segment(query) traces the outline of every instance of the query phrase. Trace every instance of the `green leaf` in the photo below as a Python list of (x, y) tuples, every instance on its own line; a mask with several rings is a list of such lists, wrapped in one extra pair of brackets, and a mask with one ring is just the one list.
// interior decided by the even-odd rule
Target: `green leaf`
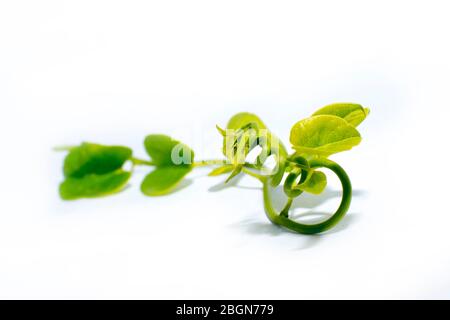
[(223, 154), (232, 162), (236, 164), (241, 164), (249, 152), (255, 145), (251, 145), (257, 141), (258, 131), (260, 129), (266, 129), (266, 127), (259, 117), (251, 113), (243, 112), (235, 115), (230, 119), (225, 130), (221, 129), (220, 127), (216, 126), (221, 134), (224, 138), (223, 143)]
[(125, 186), (131, 175), (131, 173), (120, 169), (113, 172), (99, 175), (95, 174), (87, 174), (81, 178), (69, 177), (63, 182), (60, 185), (59, 191), (62, 199), (67, 200), (73, 200), (81, 198), (87, 198), (103, 196), (115, 193), (121, 190)]
[(226, 132), (225, 130), (218, 128), (220, 132), (224, 136), (223, 153), (233, 162), (235, 162), (236, 158), (243, 160), (251, 150), (255, 147), (257, 141), (263, 148), (263, 143), (265, 148), (271, 151), (266, 155), (282, 153), (288, 155), (280, 140), (271, 133), (261, 119), (253, 113), (243, 112), (235, 115), (230, 119), (227, 125), (227, 130), (234, 130), (234, 132)]
[(233, 170), (230, 175), (229, 175), (225, 181), (225, 183), (227, 183), (233, 179), (235, 177), (242, 172), (242, 170), (243, 166), (241, 165), (237, 165), (239, 166), (233, 166)]
[(225, 165), (214, 169), (207, 175), (210, 176), (218, 176), (223, 174), (228, 173), (234, 170), (234, 166), (232, 165)]
[(160, 196), (170, 193), (193, 168), (192, 164), (194, 160), (194, 152), (186, 145), (165, 135), (154, 134), (146, 137), (144, 143), (147, 152), (150, 156), (156, 168), (145, 177), (141, 185), (141, 189), (143, 193), (149, 196)]
[(147, 175), (141, 185), (141, 189), (143, 193), (149, 196), (159, 196), (167, 194), (171, 192), (192, 169), (192, 166), (182, 165), (176, 166), (174, 165), (168, 166), (158, 167), (153, 171)]
[(168, 166), (176, 164), (191, 164), (194, 160), (194, 153), (189, 147), (184, 144), (165, 135), (153, 134), (154, 135), (149, 135), (145, 138), (144, 145), (147, 152), (151, 158), (153, 163), (157, 166)]
[(311, 175), (306, 179), (307, 180), (293, 189), (297, 189), (314, 194), (318, 194), (322, 193), (325, 188), (327, 184), (327, 180), (326, 176), (323, 172), (319, 171), (313, 171)]
[(320, 109), (313, 114), (313, 116), (318, 115), (332, 115), (337, 116), (344, 119), (349, 123), (355, 127), (359, 125), (367, 116), (370, 112), (370, 108), (365, 108), (359, 104), (349, 103), (337, 103), (328, 105)]
[[(223, 143), (223, 153), (234, 166), (233, 171), (226, 181), (229, 181), (240, 173), (248, 155), (258, 144), (263, 149), (256, 159), (255, 167), (262, 168), (265, 161), (270, 155), (275, 155), (278, 162), (277, 168), (284, 167), (284, 161), (287, 156), (287, 152), (281, 141), (268, 130), (266, 126), (260, 118), (254, 114), (246, 112), (242, 112), (235, 115), (230, 119), (225, 130), (218, 127), (219, 131), (224, 138)], [(284, 171), (278, 170), (272, 174), (271, 185), (278, 185), (282, 179)]]
[(220, 126), (216, 125), (216, 128), (220, 134), (224, 137), (226, 136), (226, 130), (221, 128)]
[(100, 175), (112, 172), (122, 167), (125, 162), (131, 158), (132, 154), (132, 150), (126, 147), (118, 146), (107, 146), (90, 143), (84, 143), (79, 146), (71, 148), (64, 162), (64, 173), (65, 177), (81, 178), (89, 174), (96, 174)]
[(227, 125), (227, 129), (232, 129), (237, 130), (249, 125), (249, 124), (253, 124), (257, 126), (258, 129), (266, 129), (265, 125), (259, 117), (254, 114), (245, 112), (243, 112), (235, 115), (230, 119)]
[(361, 137), (358, 131), (346, 121), (340, 117), (328, 115), (316, 115), (297, 122), (292, 128), (290, 136), (290, 141), (296, 151), (299, 155), (328, 157), (329, 155), (347, 150), (349, 150), (360, 143)]
[(60, 185), (60, 195), (62, 199), (67, 200), (104, 196), (110, 194), (115, 193), (122, 189), (130, 178), (131, 173), (121, 169), (126, 161), (131, 159), (132, 155), (132, 150), (126, 147), (120, 146), (107, 146), (90, 143), (83, 143), (79, 146), (68, 148), (69, 152), (64, 161), (64, 166), (63, 171), (66, 178)]

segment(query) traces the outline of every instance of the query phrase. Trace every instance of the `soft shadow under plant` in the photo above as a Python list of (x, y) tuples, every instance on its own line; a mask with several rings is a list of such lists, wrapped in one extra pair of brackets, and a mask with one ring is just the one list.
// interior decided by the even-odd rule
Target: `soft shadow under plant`
[[(91, 143), (83, 143), (79, 146), (62, 148), (68, 151), (63, 169), (65, 179), (61, 184), (59, 190), (61, 198), (65, 200), (99, 197), (116, 193), (125, 187), (133, 172), (135, 166), (149, 166), (154, 168), (142, 181), (141, 190), (146, 196), (160, 196), (168, 194), (174, 190), (191, 170), (197, 167), (210, 166), (216, 167), (208, 175), (213, 176), (228, 174), (227, 182), (241, 174), (246, 174), (260, 181), (263, 186), (264, 207), (268, 218), (273, 223), (302, 234), (314, 234), (326, 231), (336, 225), (348, 211), (352, 196), (352, 189), (350, 179), (342, 167), (328, 158), (332, 154), (348, 150), (360, 143), (361, 137), (356, 127), (369, 115), (369, 109), (353, 103), (339, 103), (326, 106), (316, 111), (313, 115), (294, 124), (289, 137), (293, 152), (289, 153), (280, 140), (271, 133), (259, 117), (250, 113), (238, 113), (230, 119), (225, 129), (216, 126), (223, 138), (223, 153), (226, 159), (194, 161), (195, 154), (188, 146), (165, 135), (153, 134), (146, 137), (143, 143), (150, 159), (137, 159), (130, 148), (123, 146), (108, 146)], [(302, 224), (290, 218), (289, 213), (293, 200), (304, 192), (319, 194), (323, 192), (328, 180), (320, 168), (330, 169), (340, 179), (343, 189), (341, 202), (336, 212), (323, 222), (312, 224)], [(280, 213), (272, 206), (271, 189), (281, 184), (287, 198), (286, 203)], [(127, 161), (132, 163), (131, 169), (125, 169)]]

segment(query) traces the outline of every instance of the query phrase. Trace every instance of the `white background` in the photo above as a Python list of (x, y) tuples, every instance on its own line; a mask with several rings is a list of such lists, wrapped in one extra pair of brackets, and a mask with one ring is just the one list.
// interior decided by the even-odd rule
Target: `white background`
[[(449, 9), (447, 1), (98, 1), (1, 1), (0, 6), (0, 168), (0, 298), (292, 298), (450, 298), (450, 217), (448, 183), (450, 74)], [(240, 180), (234, 187), (222, 188), (223, 177), (209, 178), (203, 168), (190, 174), (191, 185), (167, 197), (149, 198), (140, 194), (139, 185), (148, 168), (138, 170), (125, 192), (107, 198), (69, 202), (60, 201), (57, 192), (64, 154), (51, 151), (54, 146), (87, 142), (130, 145), (138, 156), (145, 157), (141, 141), (147, 133), (168, 133), (194, 147), (198, 159), (220, 156), (220, 139), (214, 124), (224, 125), (233, 112), (254, 111), (287, 143), (291, 125), (321, 106), (338, 101), (356, 101), (373, 109), (368, 119), (359, 127), (364, 142), (351, 151), (333, 156), (350, 174), (355, 193), (349, 213), (340, 225), (327, 234), (312, 236), (296, 235), (271, 225), (263, 212), (261, 192), (249, 177)], [(331, 186), (322, 197), (302, 196), (297, 204), (313, 212), (332, 212), (339, 202), (339, 189), (330, 175)]]

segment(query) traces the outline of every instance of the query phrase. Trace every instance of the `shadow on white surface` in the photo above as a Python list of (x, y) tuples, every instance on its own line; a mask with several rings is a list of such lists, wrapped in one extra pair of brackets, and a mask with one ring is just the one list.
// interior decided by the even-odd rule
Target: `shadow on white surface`
[[(302, 235), (273, 224), (268, 221), (263, 221), (253, 218), (244, 219), (231, 225), (232, 228), (238, 228), (251, 235), (257, 235), (275, 237), (289, 237), (301, 242), (301, 245), (294, 248), (294, 250), (301, 250), (310, 248), (315, 246), (326, 236), (338, 233), (348, 228), (358, 220), (358, 213), (347, 213), (339, 223), (333, 228), (325, 233), (314, 235)], [(295, 199), (291, 207), (290, 217), (294, 220), (301, 221), (308, 224), (318, 223), (331, 217), (333, 213), (324, 211), (317, 208), (332, 199), (339, 200), (343, 191), (327, 188), (320, 195), (316, 195), (305, 193)], [(243, 176), (239, 175), (226, 184), (222, 181), (209, 188), (209, 192), (216, 192), (231, 188), (254, 190), (260, 190), (263, 188), (256, 186), (244, 186), (239, 184)], [(274, 207), (279, 209), (284, 207), (286, 201), (286, 197), (281, 186), (272, 189), (271, 199)], [(357, 189), (353, 191), (353, 198), (365, 197), (368, 191)], [(299, 212), (294, 211), (301, 208), (310, 210)]]
[(185, 179), (181, 181), (171, 192), (172, 193), (178, 192), (192, 185), (193, 181), (192, 179)]
[[(227, 183), (223, 182), (225, 181), (220, 181), (220, 182), (212, 186), (207, 190), (210, 192), (217, 192), (233, 187), (239, 187), (238, 183), (239, 183), (244, 176), (241, 174), (235, 177), (230, 181)], [(262, 188), (255, 187), (255, 189), (260, 189)]]
[[(302, 250), (311, 248), (319, 244), (322, 239), (329, 235), (335, 234), (347, 229), (358, 220), (358, 213), (351, 212), (346, 214), (340, 222), (333, 228), (325, 233), (314, 235), (301, 235), (271, 223), (269, 221), (265, 222), (251, 218), (245, 219), (231, 226), (239, 228), (252, 235), (258, 235), (276, 237), (288, 237), (292, 240), (300, 241), (300, 246), (296, 246), (293, 250)], [(326, 189), (321, 195), (315, 195), (304, 193), (293, 202), (292, 209), (301, 208), (311, 209), (307, 211), (299, 213), (291, 212), (291, 218), (294, 220), (300, 220), (305, 223), (311, 224), (326, 220), (334, 214), (315, 209), (331, 199), (340, 198), (341, 191)], [(278, 187), (273, 190), (272, 199), (273, 203), (276, 208), (282, 208), (286, 202), (286, 198), (281, 187)], [(353, 197), (358, 198), (367, 194), (366, 190), (353, 190)]]
[[(242, 229), (246, 232), (252, 235), (266, 235), (274, 237), (287, 237), (301, 241), (300, 245), (292, 249), (295, 250), (304, 250), (317, 246), (327, 235), (336, 234), (348, 228), (358, 220), (358, 216), (357, 213), (348, 213), (339, 223), (336, 227), (322, 234), (310, 235), (302, 235), (273, 224), (268, 221), (264, 222), (258, 221), (254, 219), (245, 219), (232, 225), (234, 227), (238, 227)], [(332, 215), (328, 213), (311, 211), (300, 215), (303, 217), (312, 216), (317, 217), (318, 220), (324, 220)]]

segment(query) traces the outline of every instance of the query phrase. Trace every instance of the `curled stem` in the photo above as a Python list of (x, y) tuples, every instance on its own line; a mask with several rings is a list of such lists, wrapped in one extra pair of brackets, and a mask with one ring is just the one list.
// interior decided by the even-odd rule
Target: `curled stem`
[(330, 169), (337, 175), (341, 182), (343, 191), (342, 195), (342, 199), (338, 209), (330, 218), (322, 222), (315, 224), (305, 224), (294, 221), (288, 218), (286, 208), (290, 208), (291, 199), (288, 199), (287, 204), (280, 214), (278, 214), (272, 205), (270, 195), (270, 182), (268, 178), (263, 181), (263, 189), (264, 205), (267, 216), (272, 223), (282, 226), (290, 230), (303, 234), (316, 234), (328, 230), (337, 224), (344, 216), (348, 210), (351, 201), (352, 189), (350, 180), (343, 168), (333, 161), (326, 159), (314, 159), (309, 162), (311, 168), (319, 168), (321, 167)]

